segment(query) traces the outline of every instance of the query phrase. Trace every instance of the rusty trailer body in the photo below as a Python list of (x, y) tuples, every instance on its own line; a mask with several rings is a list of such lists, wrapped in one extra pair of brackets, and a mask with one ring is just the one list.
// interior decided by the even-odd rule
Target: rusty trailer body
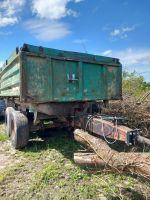
[(120, 63), (118, 59), (81, 53), (70, 52), (52, 49), (33, 46), (25, 44), (20, 50), (17, 49), (6, 62), (6, 63), (2, 68), (0, 74), (0, 96), (11, 97), (19, 97), (20, 102), (33, 103), (58, 102), (92, 101), (95, 100), (105, 100), (120, 99), (122, 94), (121, 89), (122, 88), (121, 79), (122, 68)]
[(117, 58), (113, 58), (83, 53), (72, 52), (40, 47), (24, 44), (20, 49), (16, 48), (16, 49), (0, 70), (0, 97), (5, 99), (7, 105), (6, 114), (6, 132), (11, 138), (12, 143), (15, 148), (22, 148), (27, 144), (29, 135), (29, 129), (34, 130), (45, 127), (66, 126), (70, 126), (74, 128), (78, 127), (79, 121), (83, 121), (81, 116), (87, 116), (99, 112), (98, 102), (102, 99), (105, 103), (109, 100), (117, 100), (122, 98), (122, 66)]

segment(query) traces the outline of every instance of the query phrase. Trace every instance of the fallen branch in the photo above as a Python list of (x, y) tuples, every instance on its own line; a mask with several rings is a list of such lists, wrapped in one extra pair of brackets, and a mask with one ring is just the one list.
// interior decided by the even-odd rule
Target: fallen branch
[(82, 166), (93, 166), (100, 167), (104, 168), (106, 165), (106, 163), (101, 159), (96, 155), (98, 154), (92, 153), (74, 153), (74, 160), (76, 164), (78, 164)]
[(110, 148), (102, 139), (95, 137), (80, 129), (76, 129), (74, 132), (74, 136), (75, 140), (84, 144), (91, 148), (97, 155), (100, 158), (108, 165), (113, 168), (119, 171), (124, 171), (136, 174), (141, 175), (145, 177), (150, 179), (150, 153), (128, 153), (122, 152), (120, 153)]

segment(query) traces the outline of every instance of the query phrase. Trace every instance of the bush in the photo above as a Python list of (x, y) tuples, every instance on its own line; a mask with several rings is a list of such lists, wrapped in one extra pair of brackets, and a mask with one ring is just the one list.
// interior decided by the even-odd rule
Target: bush
[(123, 95), (128, 95), (126, 96), (130, 95), (135, 97), (140, 95), (144, 93), (145, 92), (150, 90), (150, 82), (146, 82), (144, 81), (144, 77), (138, 74), (134, 71), (135, 72), (130, 73), (126, 71), (123, 71), (122, 77), (123, 81)]

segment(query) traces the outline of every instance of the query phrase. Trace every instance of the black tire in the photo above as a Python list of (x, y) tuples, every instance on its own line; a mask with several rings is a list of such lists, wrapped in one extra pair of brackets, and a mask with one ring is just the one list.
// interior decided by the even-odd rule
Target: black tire
[(12, 146), (16, 149), (20, 149), (26, 146), (28, 142), (29, 136), (28, 120), (26, 116), (22, 113), (18, 111), (13, 111), (11, 114), (11, 132), (10, 136), (11, 138), (11, 142)]
[(15, 111), (13, 107), (7, 107), (5, 113), (5, 133), (6, 133), (8, 137), (10, 137), (11, 129), (11, 119), (10, 121), (11, 116), (10, 118), (12, 112)]

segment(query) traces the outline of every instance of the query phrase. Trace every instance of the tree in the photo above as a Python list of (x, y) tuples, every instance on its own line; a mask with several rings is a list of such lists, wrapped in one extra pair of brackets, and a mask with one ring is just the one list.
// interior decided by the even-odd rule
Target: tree
[(138, 96), (142, 94), (142, 93), (147, 91), (150, 90), (150, 82), (148, 82), (148, 83), (144, 81), (144, 77), (143, 76), (136, 73), (136, 71), (129, 73), (131, 72), (123, 71), (122, 75), (123, 83), (123, 95), (127, 95)]

